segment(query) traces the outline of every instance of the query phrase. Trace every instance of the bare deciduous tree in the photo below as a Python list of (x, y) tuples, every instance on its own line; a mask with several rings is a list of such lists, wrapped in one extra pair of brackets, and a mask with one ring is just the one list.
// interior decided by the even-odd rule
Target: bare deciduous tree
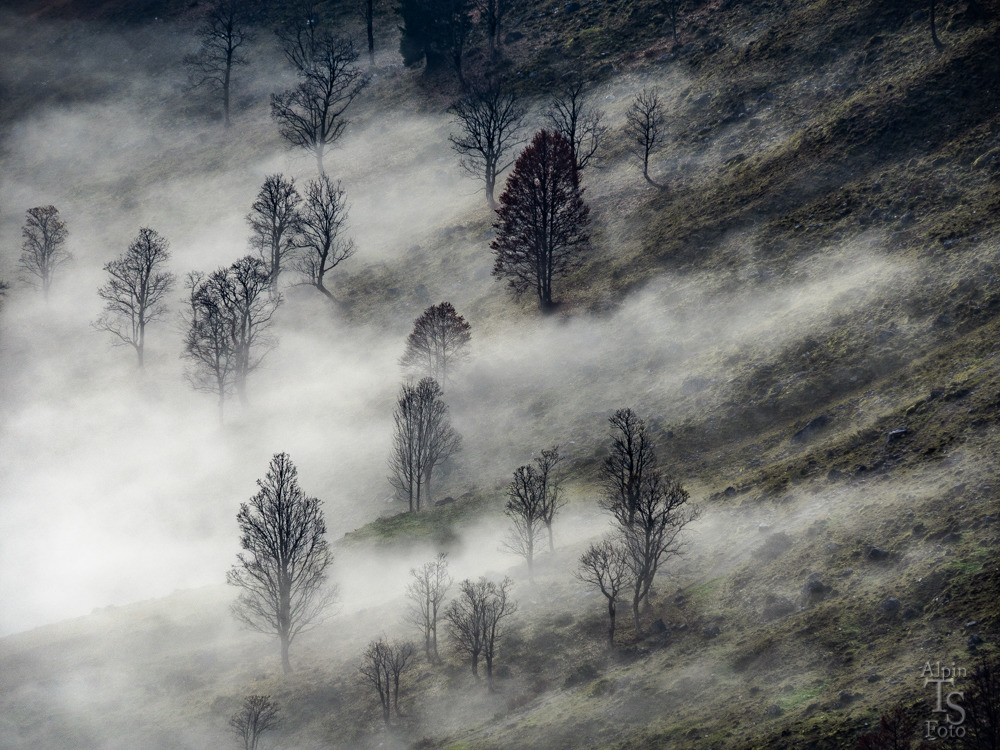
[(232, 394), (236, 360), (233, 340), (230, 333), (227, 315), (216, 298), (203, 287), (205, 275), (197, 271), (187, 274), (186, 285), (190, 292), (190, 308), (183, 356), (191, 363), (184, 376), (195, 390), (213, 394), (217, 397), (220, 425), (224, 418), (225, 399)]
[(299, 228), (298, 247), (304, 251), (296, 266), (308, 283), (328, 298), (332, 299), (332, 295), (325, 285), (326, 274), (355, 253), (355, 245), (353, 240), (341, 237), (341, 232), (345, 228), (348, 208), (344, 198), (344, 192), (339, 181), (335, 183), (323, 173), (319, 178), (308, 182), (305, 201), (299, 216)]
[(666, 22), (671, 26), (672, 38), (676, 41), (678, 37), (678, 29), (681, 12), (684, 0), (661, 0), (661, 6), (666, 16)]
[(583, 254), (589, 249), (589, 236), (585, 230), (589, 222), (589, 209), (584, 202), (579, 184), (572, 145), (559, 133), (542, 129), (519, 156), (508, 179), (497, 210), (496, 236), (490, 245), (496, 257), (492, 274), (497, 279), (505, 278), (516, 297), (530, 291), (537, 296), (540, 309), (546, 311), (553, 307), (553, 281), (581, 266)]
[(412, 643), (406, 642), (389, 644), (383, 636), (374, 641), (371, 641), (362, 656), (362, 662), (359, 668), (360, 673), (372, 686), (378, 695), (385, 725), (389, 726), (391, 709), (399, 716), (399, 689), (401, 676), (411, 664), (414, 651)]
[(587, 104), (586, 97), (587, 85), (582, 79), (574, 79), (565, 84), (552, 101), (547, 117), (554, 129), (562, 134), (573, 147), (577, 171), (581, 171), (587, 167), (595, 156), (609, 129), (603, 123), (604, 113)]
[(460, 595), (449, 606), (445, 614), (453, 642), (457, 650), (469, 657), (473, 674), (479, 678), (478, 668), (480, 657), (486, 661), (487, 683), (491, 691), (493, 686), (493, 665), (497, 648), (503, 636), (503, 621), (517, 611), (517, 604), (509, 595), (514, 582), (506, 577), (499, 585), (483, 577), (475, 582), (465, 578), (460, 584)]
[(51, 205), (28, 209), (22, 231), (23, 242), (19, 265), (25, 282), (33, 285), (40, 286), (47, 300), (56, 269), (70, 260), (73, 256), (64, 248), (68, 234), (66, 225), (58, 215), (58, 209)]
[(459, 134), (449, 136), (454, 150), (459, 154), (462, 168), (473, 177), (483, 180), (488, 203), (491, 208), (496, 208), (495, 193), (497, 178), (515, 161), (508, 155), (519, 141), (519, 131), (525, 114), (525, 110), (514, 93), (506, 86), (497, 81), (484, 85), (474, 87), (469, 94), (458, 100), (449, 110), (459, 127)]
[(316, 624), (333, 597), (333, 591), (325, 586), (328, 568), (332, 561), (325, 536), (326, 528), (319, 500), (305, 495), (299, 486), (297, 469), (287, 454), (279, 453), (272, 458), (265, 478), (257, 482), (259, 490), (248, 502), (241, 505), (237, 518), (241, 533), (240, 542), (243, 551), (237, 555), (238, 561), (227, 574), (227, 583), (242, 590), (232, 609), (236, 618), (250, 628), (259, 632), (277, 635), (280, 641), (282, 668), (287, 675), (292, 669), (289, 657), (289, 647), (296, 637)]
[(607, 601), (609, 621), (608, 640), (609, 648), (613, 648), (616, 625), (616, 611), (621, 591), (631, 584), (631, 572), (627, 550), (621, 543), (611, 539), (605, 539), (598, 543), (590, 545), (580, 559), (578, 569), (575, 574), (579, 580), (597, 587)]
[(393, 416), (394, 422), (393, 448), (389, 458), (390, 481), (401, 497), (407, 499), (410, 511), (420, 511), (424, 499), (430, 504), (432, 475), (436, 467), (460, 450), (461, 439), (451, 426), (447, 406), (441, 398), (442, 392), (438, 383), (432, 378), (424, 378), (415, 385), (406, 384), (402, 386)]
[[(639, 621), (639, 605), (647, 600), (654, 579), (666, 560), (681, 553), (679, 534), (689, 523), (697, 518), (697, 512), (687, 504), (689, 496), (677, 480), (662, 476), (657, 468), (651, 468), (645, 472), (640, 486), (637, 505), (631, 509), (620, 508), (613, 511), (627, 556), (632, 592), (632, 609), (636, 633), (641, 632)], [(631, 513), (631, 523), (626, 520)]]
[(656, 182), (649, 176), (649, 165), (650, 157), (660, 146), (664, 121), (663, 106), (656, 89), (643, 89), (635, 98), (626, 113), (626, 132), (631, 150), (642, 160), (644, 178), (650, 184), (656, 187), (662, 187)]
[(414, 323), (414, 327), (407, 340), (406, 349), (400, 361), (401, 366), (437, 380), (445, 387), (447, 384), (449, 371), (459, 362), (467, 358), (471, 327), (462, 316), (458, 315), (452, 304), (448, 302), (443, 302), (438, 305), (428, 307)]
[(197, 32), (200, 43), (199, 50), (194, 54), (185, 57), (184, 61), (190, 70), (190, 78), (193, 86), (209, 86), (219, 91), (222, 97), (224, 126), (228, 128), (231, 124), (230, 115), (231, 88), (233, 68), (247, 64), (247, 59), (243, 53), (244, 48), (254, 41), (254, 4), (249, 0), (213, 0)]
[(535, 546), (544, 526), (542, 518), (542, 486), (533, 466), (523, 465), (515, 470), (513, 479), (508, 486), (504, 512), (511, 520), (513, 525), (504, 542), (505, 548), (524, 558), (528, 568), (529, 577), (533, 582)]
[(396, 642), (390, 646), (387, 663), (388, 673), (392, 688), (392, 696), (393, 708), (397, 716), (400, 716), (399, 699), (401, 677), (412, 664), (412, 660), (416, 650), (410, 641), (404, 642)]
[(152, 229), (143, 227), (121, 257), (104, 265), (104, 269), (110, 278), (97, 292), (106, 303), (104, 310), (94, 324), (97, 329), (109, 332), (116, 337), (118, 343), (132, 346), (137, 355), (139, 368), (143, 368), (146, 325), (161, 317), (167, 310), (163, 299), (172, 287), (175, 279), (174, 274), (159, 270), (169, 258), (168, 241)]
[(315, 156), (320, 175), (324, 175), (324, 154), (341, 136), (347, 123), (345, 112), (369, 82), (367, 75), (354, 65), (358, 55), (351, 41), (335, 37), (324, 31), (317, 31), (314, 25), (309, 25), (304, 29), (300, 27), (293, 36), (286, 36), (282, 43), (285, 54), (300, 76), (300, 81), (295, 88), (271, 96), (271, 115), (278, 123), (281, 136), (293, 146), (305, 149)]
[(559, 483), (557, 478), (553, 473), (553, 469), (562, 459), (559, 453), (559, 445), (543, 451), (535, 458), (536, 472), (541, 489), (541, 518), (547, 530), (550, 551), (554, 551), (553, 522), (556, 513), (564, 505), (564, 501), (559, 492)]
[(638, 501), (642, 479), (647, 471), (653, 469), (656, 461), (654, 445), (645, 423), (631, 408), (624, 408), (616, 411), (609, 419), (612, 429), (612, 437), (610, 453), (601, 468), (600, 477), (603, 488), (602, 506), (617, 516), (622, 515), (625, 526), (631, 524)]
[(282, 174), (267, 175), (247, 217), (247, 221), (251, 229), (250, 244), (268, 268), (272, 289), (276, 289), (278, 278), (287, 260), (297, 249), (296, 241), (300, 224), (299, 210), (302, 200), (295, 186), (294, 178), (285, 178)]
[(485, 26), (485, 30), (488, 42), (489, 60), (493, 61), (496, 57), (496, 51), (501, 39), (503, 21), (510, 5), (510, 0), (476, 0), (476, 5), (481, 21)]
[(448, 569), (447, 557), (445, 553), (439, 553), (434, 560), (424, 563), (421, 567), (411, 569), (410, 573), (414, 580), (408, 585), (406, 593), (411, 602), (410, 618), (423, 632), (425, 656), (430, 663), (440, 661), (437, 645), (437, 633), (441, 607), (452, 582)]
[(187, 376), (193, 387), (215, 393), (219, 396), (220, 420), (225, 397), (234, 389), (243, 404), (247, 403), (246, 383), (249, 374), (258, 368), (274, 344), (268, 333), (274, 315), (282, 299), (271, 287), (269, 270), (259, 258), (246, 256), (227, 268), (220, 268), (199, 283), (191, 292), (191, 320), (185, 340), (185, 356), (193, 365)]
[(378, 639), (370, 642), (362, 655), (362, 659), (358, 672), (372, 685), (378, 696), (384, 722), (387, 727), (390, 723), (391, 695), (391, 683), (387, 668), (389, 644), (385, 640), (383, 636)]
[(249, 695), (244, 700), (240, 710), (232, 715), (229, 720), (229, 725), (241, 744), (244, 750), (258, 750), (263, 734), (279, 725), (279, 710), (277, 704), (267, 695)]

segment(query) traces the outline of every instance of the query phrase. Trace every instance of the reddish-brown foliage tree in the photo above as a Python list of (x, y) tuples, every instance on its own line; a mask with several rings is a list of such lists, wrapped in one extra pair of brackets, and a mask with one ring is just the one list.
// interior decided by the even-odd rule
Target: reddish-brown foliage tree
[(589, 209), (583, 201), (573, 147), (561, 133), (544, 130), (537, 133), (531, 143), (520, 155), (508, 180), (497, 211), (498, 220), (494, 225), (498, 235), (490, 244), (496, 256), (493, 277), (506, 278), (516, 297), (532, 289), (536, 293), (541, 310), (550, 309), (553, 304), (553, 280), (569, 273), (580, 265), (581, 257), (589, 247), (589, 236), (585, 230), (589, 222)]

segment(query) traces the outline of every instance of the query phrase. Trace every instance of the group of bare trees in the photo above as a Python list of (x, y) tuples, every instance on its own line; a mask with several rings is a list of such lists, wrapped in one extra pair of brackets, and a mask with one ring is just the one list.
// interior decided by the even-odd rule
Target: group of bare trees
[(281, 174), (267, 175), (247, 218), (251, 230), (250, 245), (268, 267), (272, 288), (276, 288), (280, 274), (289, 266), (299, 274), (302, 283), (313, 287), (332, 300), (332, 294), (327, 286), (327, 274), (343, 261), (353, 256), (356, 249), (353, 240), (344, 236), (349, 210), (341, 184), (322, 174), (315, 180), (308, 181), (304, 200), (296, 187), (294, 179)]
[(400, 683), (403, 674), (411, 664), (415, 651), (413, 644), (407, 641), (390, 643), (383, 636), (369, 643), (363, 655), (359, 670), (364, 679), (370, 683), (378, 695), (384, 722), (388, 727), (392, 710), (400, 717), (399, 701)]
[(613, 646), (618, 602), (627, 594), (631, 606), (636, 633), (640, 633), (640, 605), (648, 602), (653, 581), (665, 562), (682, 551), (680, 532), (697, 517), (697, 512), (688, 502), (690, 497), (679, 481), (663, 473), (658, 466), (653, 440), (645, 421), (627, 408), (616, 411), (609, 419), (612, 429), (611, 450), (601, 470), (603, 490), (601, 505), (611, 515), (614, 531), (611, 537), (590, 546), (580, 559), (577, 575), (581, 580), (596, 587), (607, 600), (609, 619), (609, 645)]
[(554, 517), (563, 504), (559, 491), (559, 482), (553, 470), (561, 459), (557, 445), (536, 455), (534, 463), (517, 467), (506, 492), (507, 498), (503, 511), (511, 520), (512, 524), (504, 543), (506, 549), (524, 558), (527, 565), (530, 580), (534, 581), (534, 557), (543, 534), (547, 532), (549, 551), (554, 551), (554, 541), (552, 528)]

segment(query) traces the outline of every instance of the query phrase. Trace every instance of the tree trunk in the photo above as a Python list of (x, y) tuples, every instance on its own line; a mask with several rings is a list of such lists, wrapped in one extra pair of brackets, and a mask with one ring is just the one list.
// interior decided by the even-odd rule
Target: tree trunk
[(365, 11), (369, 58), (370, 64), (373, 68), (375, 64), (374, 41), (373, 24), (374, 8), (373, 6), (374, 0), (366, 0), (366, 7)]
[(930, 27), (933, 44), (938, 50), (943, 49), (944, 46), (937, 36), (936, 31), (936, 0), (931, 0), (930, 5)]
[(292, 669), (289, 658), (289, 639), (287, 634), (280, 634), (281, 646), (281, 656), (283, 672), (286, 675), (292, 672)]
[(479, 658), (479, 654), (474, 652), (471, 656), (471, 667), (474, 675), (478, 680), (479, 676), (478, 666)]
[(547, 531), (548, 536), (549, 546), (550, 552), (554, 552), (554, 546), (552, 524), (552, 520), (547, 520), (545, 523)]
[(614, 639), (616, 624), (616, 604), (614, 599), (608, 599), (609, 626), (608, 634), (609, 640), (609, 648), (614, 649)]
[(492, 656), (487, 655), (485, 661), (486, 661), (487, 687), (489, 692), (493, 692), (494, 688), (493, 681)]
[(231, 125), (230, 116), (230, 84), (232, 61), (232, 52), (227, 53), (226, 66), (224, 75), (223, 88), (224, 127), (228, 129)]
[(324, 161), (324, 145), (318, 142), (315, 146), (315, 153), (319, 177), (325, 176)]

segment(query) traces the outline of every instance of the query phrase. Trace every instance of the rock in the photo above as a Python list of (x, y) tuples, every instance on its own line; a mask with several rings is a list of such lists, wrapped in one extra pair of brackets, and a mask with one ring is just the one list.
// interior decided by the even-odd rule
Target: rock
[(793, 434), (789, 442), (796, 443), (800, 443), (810, 438), (823, 429), (833, 420), (829, 415), (821, 414), (809, 420), (805, 426)]
[(899, 599), (895, 597), (890, 597), (881, 603), (881, 607), (882, 611), (888, 614), (893, 615), (901, 609), (901, 603)]
[(765, 601), (761, 617), (761, 622), (769, 622), (786, 616), (795, 611), (796, 607), (790, 600), (784, 597), (777, 597), (769, 595)]
[(524, 38), (524, 33), (517, 31), (512, 31), (505, 35), (504, 42), (506, 44), (510, 44), (515, 43), (519, 41)]
[(716, 637), (720, 635), (721, 631), (718, 625), (706, 626), (708, 627), (703, 628), (703, 634), (707, 639), (711, 639)]
[(967, 643), (970, 648), (973, 648), (983, 643), (983, 639), (977, 634), (972, 634), (967, 638)]
[(666, 634), (668, 631), (668, 629), (661, 617), (652, 623), (651, 628), (651, 633), (659, 635)]
[(782, 711), (781, 707), (776, 704), (770, 704), (765, 710), (765, 715), (771, 717), (775, 717), (781, 715)]
[(868, 551), (866, 556), (869, 560), (878, 561), (887, 560), (890, 556), (890, 552), (877, 546), (872, 546)]
[(840, 574), (839, 573), (840, 577), (845, 578), (849, 577), (854, 574), (854, 570), (849, 568), (843, 570)]
[(435, 506), (438, 507), (445, 506), (451, 504), (455, 502), (455, 498), (448, 496), (441, 500), (435, 502)]
[(913, 526), (912, 531), (913, 536), (921, 536), (926, 533), (926, 526), (921, 522), (919, 522)]
[(737, 493), (736, 487), (730, 486), (725, 489), (723, 493), (725, 497), (730, 498), (735, 497)]
[(881, 674), (872, 672), (874, 673), (869, 674), (866, 679), (870, 683), (878, 682), (881, 678)]
[(976, 627), (979, 624), (977, 620), (971, 620), (965, 623), (965, 628), (967, 629)]
[(885, 443), (889, 445), (902, 439), (911, 433), (907, 426), (903, 426), (894, 429), (887, 433)]
[(946, 313), (942, 313), (937, 316), (933, 324), (935, 328), (943, 328), (950, 327), (955, 322), (952, 316)]
[(838, 698), (841, 705), (845, 705), (850, 703), (854, 700), (856, 696), (848, 691), (840, 691)]
[(565, 13), (574, 13), (579, 11), (582, 7), (579, 2), (568, 2), (565, 6)]
[(758, 525), (758, 532), (765, 534), (771, 532), (772, 526), (765, 522), (760, 522)]
[(818, 573), (812, 573), (809, 577), (802, 591), (802, 595), (807, 599), (813, 601), (822, 599), (830, 591), (830, 587), (823, 583)]
[(912, 211), (904, 213), (900, 218), (898, 227), (902, 229), (907, 227), (914, 223), (916, 220), (915, 214)]
[(913, 607), (907, 607), (903, 612), (903, 619), (909, 620), (916, 619), (920, 614), (919, 610)]

